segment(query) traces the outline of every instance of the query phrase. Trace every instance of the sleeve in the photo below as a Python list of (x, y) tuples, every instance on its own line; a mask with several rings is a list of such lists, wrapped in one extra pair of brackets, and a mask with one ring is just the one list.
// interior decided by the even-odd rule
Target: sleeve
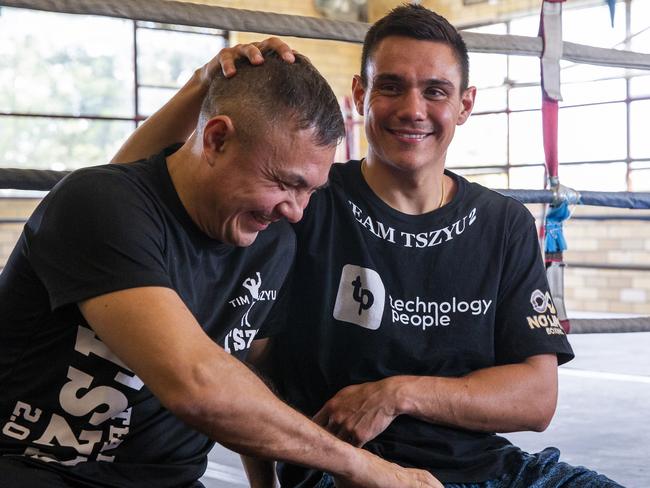
[(27, 223), (28, 259), (47, 290), (52, 310), (65, 305), (114, 291), (143, 286), (158, 286), (171, 287), (164, 257), (163, 223), (159, 213), (143, 188), (121, 174), (106, 170), (99, 169), (72, 175), (48, 195), (42, 205)]
[(534, 221), (526, 209), (522, 208), (525, 214), (516, 219), (513, 233), (506, 246), (497, 303), (495, 341), (496, 360), (498, 364), (504, 364), (520, 362), (533, 355), (548, 353), (557, 353), (559, 365), (573, 359), (573, 352), (559, 321), (549, 288), (537, 238)]

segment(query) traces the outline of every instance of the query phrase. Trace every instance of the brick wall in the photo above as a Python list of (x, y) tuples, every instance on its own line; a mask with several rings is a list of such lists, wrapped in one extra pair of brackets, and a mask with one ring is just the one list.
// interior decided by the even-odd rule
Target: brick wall
[[(632, 270), (618, 270), (576, 267), (570, 264), (593, 264), (619, 266), (650, 267), (650, 221), (616, 220), (582, 220), (572, 217), (599, 216), (622, 216), (627, 217), (642, 216), (650, 218), (650, 211), (578, 206), (574, 208), (572, 216), (564, 225), (564, 234), (568, 247), (563, 259), (568, 263), (564, 273), (566, 306), (569, 311), (650, 315), (650, 271)], [(527, 205), (536, 218), (540, 215), (541, 210), (539, 205)]]
[[(565, 235), (569, 248), (565, 254), (565, 261), (580, 263), (603, 263), (611, 265), (650, 267), (650, 221), (616, 221), (570, 220), (566, 225)], [(623, 313), (632, 313), (650, 315), (650, 271), (629, 270), (584, 269), (568, 267), (565, 274), (565, 283), (567, 306), (573, 310)], [(574, 216), (593, 215), (650, 216), (650, 211), (601, 208), (591, 207), (579, 207), (574, 212)]]

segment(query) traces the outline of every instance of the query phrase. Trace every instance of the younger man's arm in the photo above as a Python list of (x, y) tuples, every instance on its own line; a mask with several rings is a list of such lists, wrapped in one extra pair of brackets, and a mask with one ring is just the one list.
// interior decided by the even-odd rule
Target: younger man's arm
[(112, 163), (125, 163), (146, 158), (159, 152), (173, 143), (185, 142), (196, 128), (201, 105), (215, 73), (220, 69), (228, 77), (235, 74), (234, 60), (246, 56), (252, 64), (261, 64), (265, 61), (260, 53), (263, 50), (275, 50), (288, 62), (294, 62), (294, 56), (288, 45), (276, 38), (270, 38), (257, 43), (237, 46), (221, 50), (214, 58), (201, 68), (197, 69), (189, 81), (161, 108), (142, 123), (128, 138), (111, 160)]
[[(275, 461), (252, 456), (240, 455), (241, 460), (244, 468), (251, 488), (277, 488), (279, 484), (276, 476), (275, 469), (276, 465)], [(266, 377), (270, 365), (269, 360), (271, 349), (271, 338), (255, 339), (251, 345), (246, 360), (262, 377)]]
[(557, 359), (555, 354), (541, 354), (527, 358), (522, 363), (490, 367), (475, 371), (463, 377), (409, 376), (403, 375), (392, 376), (378, 381), (348, 386), (337, 393), (314, 417), (315, 421), (338, 437), (361, 447), (385, 430), (398, 415), (409, 415), (431, 423), (487, 432), (543, 431), (551, 421), (557, 403)]

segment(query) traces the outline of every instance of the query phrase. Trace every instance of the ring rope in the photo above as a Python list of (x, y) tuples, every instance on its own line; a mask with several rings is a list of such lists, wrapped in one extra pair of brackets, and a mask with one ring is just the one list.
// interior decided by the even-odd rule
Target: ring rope
[(613, 318), (591, 319), (571, 319), (571, 334), (600, 333), (638, 332), (650, 332), (650, 317), (631, 317), (629, 318)]
[(36, 169), (0, 168), (0, 189), (30, 190), (41, 191), (48, 191), (53, 187), (64, 177), (70, 172), (68, 171), (42, 170)]
[[(0, 189), (13, 189), (46, 191), (55, 186), (57, 182), (65, 177), (70, 172), (64, 171), (6, 168), (0, 168)], [(645, 332), (650, 331), (650, 317), (637, 317), (639, 318), (611, 319), (571, 319), (571, 333), (603, 333), (626, 332)], [(620, 193), (597, 192), (582, 192), (580, 203), (585, 204), (631, 208), (650, 208), (650, 193), (623, 193), (623, 198)], [(525, 203), (551, 203), (558, 194), (547, 190), (496, 190), (504, 195), (513, 197)], [(24, 223), (24, 219), (1, 219), (0, 224), (17, 224)]]
[[(618, 208), (637, 209), (650, 209), (650, 192), (619, 192), (577, 191), (562, 187), (566, 191), (558, 192), (551, 190), (507, 189), (496, 189), (497, 192), (516, 199), (523, 203), (544, 203), (548, 204), (560, 201), (566, 201), (571, 205), (587, 205)], [(0, 189), (30, 190), (47, 191), (54, 187), (58, 181), (67, 175), (70, 171), (40, 170), (36, 169), (0, 168)]]
[(496, 191), (506, 196), (510, 196), (524, 203), (538, 203), (551, 204), (560, 201), (566, 201), (571, 205), (587, 205), (607, 207), (635, 209), (650, 209), (650, 192), (613, 192), (585, 191), (575, 192), (578, 196), (577, 199), (549, 190), (507, 189), (496, 189)]
[[(213, 28), (227, 30), (361, 43), (370, 25), (366, 23), (334, 20), (303, 16), (281, 14), (165, 0), (149, 0), (145, 2), (135, 2), (131, 0), (0, 0), (0, 6), (35, 9), (62, 13), (96, 15), (156, 22)], [(650, 54), (588, 46), (563, 41), (562, 59), (574, 62), (633, 69), (650, 70)], [(533, 37), (460, 32), (469, 50), (473, 52), (532, 56), (541, 57), (543, 50), (543, 43), (541, 37)]]
[(611, 215), (572, 215), (570, 220), (577, 221), (575, 220), (596, 221), (650, 221), (650, 215), (647, 214), (643, 215), (619, 215), (613, 214)]

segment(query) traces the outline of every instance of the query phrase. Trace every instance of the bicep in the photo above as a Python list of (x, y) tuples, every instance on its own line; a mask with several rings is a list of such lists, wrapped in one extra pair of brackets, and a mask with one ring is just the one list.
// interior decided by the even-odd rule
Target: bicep
[(557, 407), (558, 393), (558, 360), (556, 354), (538, 354), (527, 358), (523, 363), (530, 368), (533, 372), (529, 377), (529, 381), (533, 386), (529, 393), (529, 397), (531, 402), (531, 410), (538, 412), (537, 418), (538, 422), (532, 428), (532, 430), (541, 431), (545, 430), (550, 423)]
[(528, 357), (522, 363), (529, 367), (536, 383), (544, 388), (548, 389), (549, 393), (553, 392), (557, 393), (558, 375), (557, 371), (558, 365), (557, 354), (539, 354)]

